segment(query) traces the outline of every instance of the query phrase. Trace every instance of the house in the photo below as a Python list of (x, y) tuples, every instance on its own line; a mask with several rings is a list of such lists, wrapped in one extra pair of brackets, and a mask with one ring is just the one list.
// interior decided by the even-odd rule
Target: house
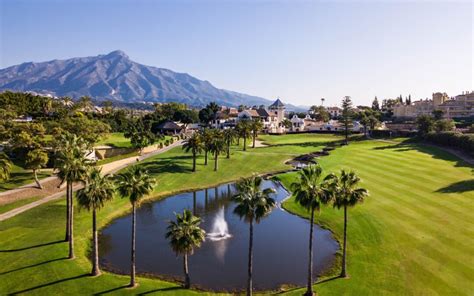
[(183, 131), (183, 127), (180, 126), (176, 123), (172, 121), (165, 121), (157, 126), (157, 130), (162, 134), (173, 135), (181, 133)]
[(342, 109), (336, 106), (332, 107), (330, 107), (326, 108), (328, 113), (330, 114), (331, 118), (336, 118), (342, 115)]

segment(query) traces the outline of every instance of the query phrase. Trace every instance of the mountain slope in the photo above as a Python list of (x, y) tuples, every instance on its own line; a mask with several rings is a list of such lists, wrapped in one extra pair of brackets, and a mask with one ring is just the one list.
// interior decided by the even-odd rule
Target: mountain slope
[(272, 102), (266, 99), (216, 88), (207, 81), (203, 81), (184, 73), (177, 73), (170, 70), (143, 65), (132, 61), (124, 52), (116, 50), (106, 55), (101, 55), (93, 57), (73, 58), (65, 60), (56, 60), (38, 63), (29, 62), (0, 70), (0, 90), (30, 91), (57, 96), (69, 96), (75, 98), (82, 96), (89, 96), (98, 100), (112, 99), (124, 102), (167, 102), (172, 101), (185, 103), (192, 106), (202, 106), (212, 101), (216, 101), (219, 105), (236, 106), (241, 104), (248, 105), (267, 105)]

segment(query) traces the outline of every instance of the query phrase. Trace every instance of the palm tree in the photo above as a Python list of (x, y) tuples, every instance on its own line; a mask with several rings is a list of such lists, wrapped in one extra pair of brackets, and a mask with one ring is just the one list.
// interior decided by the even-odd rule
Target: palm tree
[(339, 178), (333, 174), (328, 176), (328, 180), (332, 180), (334, 202), (333, 200), (333, 206), (339, 209), (344, 207), (344, 228), (343, 251), (342, 266), (341, 277), (347, 277), (346, 268), (347, 262), (346, 264), (347, 221), (347, 208), (352, 207), (361, 202), (368, 196), (368, 191), (364, 188), (357, 187), (361, 179), (352, 171), (348, 172), (341, 170), (341, 174)]
[(87, 177), (87, 184), (85, 188), (79, 190), (76, 195), (79, 207), (86, 209), (88, 211), (92, 211), (92, 221), (93, 243), (93, 266), (91, 274), (92, 276), (96, 276), (100, 275), (98, 245), (98, 238), (96, 216), (96, 211), (97, 211), (104, 207), (104, 203), (112, 199), (114, 195), (114, 187), (109, 175), (103, 176), (101, 174), (101, 170), (97, 168), (93, 168), (89, 173)]
[(201, 152), (203, 148), (203, 144), (202, 142), (201, 135), (198, 133), (194, 133), (193, 135), (185, 140), (182, 148), (187, 152), (191, 151), (192, 152), (193, 160), (193, 166), (192, 171), (195, 172), (196, 170), (196, 162), (197, 154)]
[(62, 144), (61, 148), (58, 152), (56, 166), (58, 170), (57, 176), (61, 180), (61, 184), (66, 182), (67, 219), (66, 228), (66, 241), (69, 241), (69, 258), (74, 259), (74, 248), (73, 225), (74, 208), (72, 194), (73, 196), (73, 182), (84, 182), (87, 176), (88, 169), (90, 162), (85, 157), (85, 150), (86, 144), (83, 139), (71, 134), (65, 134), (61, 139)]
[(202, 144), (205, 156), (205, 161), (204, 165), (207, 165), (208, 163), (208, 155), (210, 143), (212, 140), (212, 135), (210, 129), (206, 128), (204, 128), (200, 133)]
[(226, 158), (230, 158), (230, 148), (232, 144), (232, 143), (236, 137), (236, 131), (233, 129), (230, 128), (223, 131), (223, 135), (224, 141), (226, 145), (226, 151), (227, 155)]
[(250, 129), (252, 133), (253, 143), (252, 148), (255, 148), (256, 139), (258, 135), (258, 132), (262, 130), (264, 126), (262, 121), (258, 119), (254, 120), (253, 119), (250, 125)]
[(13, 164), (12, 163), (6, 154), (2, 152), (0, 152), (0, 180), (5, 180), (5, 181), (9, 179)]
[(225, 150), (225, 143), (222, 132), (219, 130), (215, 129), (212, 131), (212, 135), (211, 140), (209, 144), (209, 151), (214, 154), (214, 160), (215, 162), (214, 171), (217, 171), (218, 167), (218, 158), (219, 154)]
[(130, 287), (134, 287), (136, 285), (135, 276), (135, 249), (136, 227), (136, 208), (139, 204), (142, 198), (153, 190), (155, 184), (155, 180), (149, 176), (147, 171), (142, 168), (137, 166), (134, 166), (125, 172), (118, 175), (117, 184), (117, 190), (122, 197), (128, 197), (132, 206), (132, 231), (131, 254), (131, 276)]
[(253, 222), (259, 223), (262, 218), (269, 214), (275, 205), (275, 200), (269, 196), (276, 191), (270, 187), (263, 190), (260, 189), (262, 182), (262, 178), (258, 176), (254, 175), (248, 178), (244, 178), (237, 182), (236, 187), (238, 193), (233, 198), (237, 205), (233, 212), (239, 216), (239, 217), (245, 219), (245, 221), (249, 223), (249, 242), (248, 265), (247, 295), (252, 295), (252, 278), (253, 244)]
[(198, 217), (193, 215), (192, 212), (186, 209), (182, 214), (176, 214), (176, 221), (170, 221), (168, 226), (166, 236), (170, 241), (170, 245), (177, 255), (182, 253), (183, 257), (183, 263), (185, 278), (185, 283), (184, 287), (187, 289), (190, 288), (190, 279), (188, 267), (188, 255), (192, 255), (195, 248), (199, 248), (205, 239), (205, 231), (200, 227), (201, 219)]
[(243, 149), (245, 152), (247, 147), (247, 143), (246, 141), (250, 136), (251, 127), (250, 124), (249, 120), (241, 120), (237, 125), (237, 129), (241, 138), (243, 138), (244, 143), (243, 141), (244, 147), (243, 145)]
[(298, 174), (299, 178), (298, 181), (291, 184), (291, 188), (295, 196), (295, 201), (305, 208), (310, 212), (310, 223), (309, 246), (309, 260), (308, 269), (307, 290), (305, 295), (313, 295), (313, 291), (312, 287), (313, 281), (313, 238), (314, 216), (315, 210), (320, 210), (321, 205), (329, 202), (331, 198), (330, 192), (327, 185), (327, 181), (321, 180), (322, 168), (318, 165), (311, 165), (302, 169)]

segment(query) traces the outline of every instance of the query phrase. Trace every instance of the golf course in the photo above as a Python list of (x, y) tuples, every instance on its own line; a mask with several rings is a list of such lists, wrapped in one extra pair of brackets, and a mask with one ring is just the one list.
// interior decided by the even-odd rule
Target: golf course
[[(402, 139), (384, 141), (355, 138), (349, 145), (338, 147), (328, 155), (317, 159), (325, 174), (338, 173), (341, 169), (354, 170), (362, 180), (360, 185), (368, 190), (370, 195), (363, 202), (348, 210), (348, 278), (339, 278), (340, 260), (336, 260), (336, 266), (317, 279), (314, 289), (318, 295), (472, 295), (474, 288), (474, 167), (441, 149)], [(83, 294), (94, 295), (111, 294), (150, 295), (155, 294), (178, 295), (206, 295), (214, 292), (182, 289), (181, 284), (141, 275), (139, 271), (137, 288), (128, 288), (129, 277), (105, 271), (98, 277), (90, 277), (90, 258), (92, 233), (90, 212), (76, 208), (74, 218), (75, 260), (68, 260), (68, 243), (64, 242), (66, 213), (66, 201), (62, 199), (44, 204), (0, 223), (0, 294), (62, 295)], [(138, 163), (145, 168), (156, 181), (154, 192), (143, 202), (150, 202), (178, 192), (200, 189), (226, 183), (257, 173), (262, 174), (280, 172), (292, 169), (285, 162), (301, 154), (319, 151), (329, 143), (343, 140), (340, 136), (325, 134), (297, 134), (280, 136), (264, 135), (259, 137), (262, 147), (242, 149), (242, 145), (232, 145), (230, 159), (221, 154), (218, 171), (214, 171), (214, 158), (209, 156), (209, 164), (205, 167), (203, 154), (197, 158), (197, 172), (192, 172), (192, 156), (178, 147)], [(343, 211), (324, 206), (315, 218), (316, 223), (331, 231), (336, 239), (341, 242), (343, 231)], [(114, 219), (130, 212), (130, 202), (117, 196), (97, 214), (99, 228), (103, 228)], [(282, 205), (288, 212), (307, 218), (310, 214), (290, 197)], [(270, 291), (266, 294), (302, 295), (305, 287), (282, 287), (281, 291)], [(296, 178), (297, 171), (275, 175), (287, 189)], [(137, 256), (146, 256), (137, 249)], [(299, 243), (307, 245), (306, 240)]]

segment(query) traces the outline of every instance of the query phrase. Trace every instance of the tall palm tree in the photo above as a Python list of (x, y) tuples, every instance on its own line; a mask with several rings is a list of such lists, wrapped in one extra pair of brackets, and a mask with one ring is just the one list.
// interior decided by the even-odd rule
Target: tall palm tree
[(61, 148), (58, 152), (56, 163), (56, 167), (58, 171), (57, 177), (61, 180), (61, 184), (66, 182), (67, 219), (66, 228), (66, 239), (69, 243), (69, 258), (74, 259), (74, 247), (73, 224), (74, 212), (73, 197), (73, 182), (84, 182), (87, 176), (88, 168), (90, 166), (90, 162), (85, 158), (85, 151), (86, 144), (83, 139), (71, 134), (65, 134), (61, 140), (62, 144)]
[(327, 180), (322, 180), (322, 168), (318, 165), (311, 165), (304, 168), (298, 173), (298, 181), (291, 184), (291, 188), (295, 196), (295, 201), (305, 208), (310, 212), (310, 222), (309, 245), (309, 260), (308, 269), (307, 290), (305, 295), (313, 295), (313, 291), (312, 287), (313, 281), (313, 238), (314, 216), (315, 211), (320, 209), (322, 204), (327, 204), (331, 199), (330, 191), (328, 185)]
[(192, 152), (193, 160), (193, 166), (192, 171), (195, 172), (196, 170), (196, 162), (197, 154), (202, 152), (203, 147), (202, 138), (200, 134), (198, 133), (194, 133), (193, 135), (185, 140), (182, 148), (187, 152), (191, 151)]
[(252, 274), (253, 252), (253, 225), (254, 221), (258, 223), (267, 215), (269, 214), (275, 205), (275, 200), (269, 196), (276, 191), (272, 188), (267, 188), (261, 191), (262, 178), (254, 174), (253, 176), (239, 180), (236, 185), (237, 193), (233, 198), (237, 205), (233, 212), (239, 216), (239, 217), (245, 219), (245, 221), (249, 223), (249, 242), (248, 265), (247, 295), (252, 295)]
[(0, 180), (5, 180), (5, 181), (9, 179), (13, 164), (12, 163), (6, 154), (2, 152), (0, 152)]
[(76, 195), (79, 207), (83, 208), (90, 212), (92, 210), (92, 221), (93, 243), (93, 265), (91, 275), (96, 276), (100, 275), (98, 245), (98, 239), (96, 215), (97, 211), (104, 207), (105, 203), (113, 198), (114, 194), (114, 186), (109, 175), (103, 176), (101, 174), (101, 170), (97, 168), (92, 168), (87, 177), (87, 183), (85, 188), (79, 190)]
[(230, 148), (232, 144), (236, 137), (236, 132), (234, 129), (230, 128), (229, 129), (225, 129), (223, 132), (223, 136), (226, 147), (226, 158), (230, 158)]
[(207, 165), (208, 163), (208, 155), (210, 143), (212, 140), (212, 134), (210, 129), (206, 128), (204, 128), (204, 129), (200, 131), (200, 134), (203, 148), (205, 156), (205, 161), (204, 165)]
[(242, 120), (238, 122), (237, 127), (239, 134), (240, 137), (243, 138), (243, 150), (246, 151), (247, 147), (247, 140), (250, 136), (251, 128), (251, 124), (249, 120)]
[(250, 124), (250, 129), (252, 133), (253, 142), (252, 147), (253, 148), (255, 148), (256, 140), (257, 137), (259, 132), (264, 128), (264, 125), (262, 121), (258, 119), (254, 120), (252, 120)]
[(333, 175), (329, 175), (328, 179), (332, 180), (334, 199), (333, 204), (337, 209), (344, 208), (344, 228), (343, 251), (341, 277), (347, 277), (346, 267), (347, 263), (346, 262), (347, 250), (346, 252), (347, 240), (347, 217), (348, 219), (347, 211), (348, 207), (352, 207), (361, 202), (368, 196), (368, 191), (364, 188), (358, 187), (360, 179), (353, 171), (348, 172), (342, 169), (339, 177)]
[(182, 214), (176, 214), (176, 221), (170, 221), (167, 229), (166, 238), (170, 239), (170, 244), (173, 250), (178, 254), (183, 254), (183, 263), (185, 278), (185, 288), (190, 288), (190, 279), (188, 267), (188, 255), (192, 255), (195, 248), (199, 248), (205, 239), (205, 231), (200, 227), (201, 219), (198, 217), (193, 215), (192, 212), (186, 209)]
[(142, 198), (148, 194), (153, 190), (155, 184), (155, 180), (149, 176), (147, 171), (142, 168), (137, 166), (134, 166), (125, 172), (118, 175), (117, 178), (117, 190), (121, 196), (125, 198), (128, 197), (132, 206), (132, 231), (131, 254), (131, 276), (130, 287), (134, 287), (136, 285), (135, 274), (135, 249), (136, 227), (136, 208), (139, 204)]
[(219, 130), (215, 129), (212, 131), (212, 135), (211, 140), (209, 144), (209, 151), (214, 154), (214, 171), (217, 171), (218, 167), (218, 158), (219, 154), (225, 150), (225, 143), (222, 132)]

